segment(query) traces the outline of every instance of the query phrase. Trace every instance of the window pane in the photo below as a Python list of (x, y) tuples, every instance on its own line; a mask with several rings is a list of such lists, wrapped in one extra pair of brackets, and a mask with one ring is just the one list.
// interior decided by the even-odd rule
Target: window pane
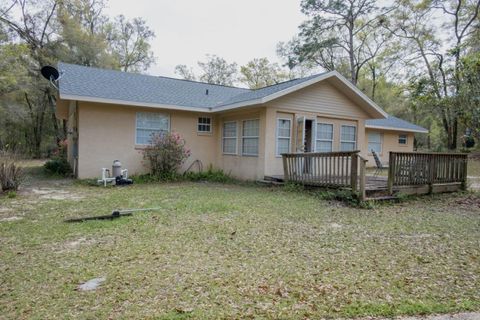
[(381, 141), (381, 134), (379, 133), (368, 133), (368, 140), (369, 142), (373, 142), (380, 143)]
[(317, 131), (316, 136), (317, 134), (317, 139), (328, 140), (333, 140), (333, 126), (332, 124), (328, 124), (318, 123), (317, 126)]
[(200, 132), (211, 132), (211, 118), (209, 117), (199, 117), (198, 120), (197, 131)]
[(368, 133), (368, 152), (370, 152), (373, 150), (378, 153), (381, 153), (382, 150), (381, 135), (380, 133)]
[(236, 138), (224, 138), (223, 141), (223, 153), (227, 153), (234, 154), (236, 153)]
[(290, 137), (290, 120), (282, 119), (278, 119), (277, 123), (278, 133), (278, 137)]
[(289, 153), (290, 151), (290, 138), (279, 138), (277, 142), (277, 154), (280, 155), (283, 153)]
[(156, 113), (143, 112), (139, 112), (138, 114), (137, 112), (137, 126), (138, 128), (164, 130), (168, 130), (168, 117), (162, 114)]
[(352, 126), (342, 126), (341, 133), (341, 140), (344, 141), (356, 141), (356, 127)]
[(283, 153), (288, 153), (290, 152), (290, 148), (291, 126), (291, 120), (287, 119), (277, 119), (277, 134), (276, 153), (277, 155), (281, 155)]
[(149, 112), (138, 112), (136, 115), (136, 144), (149, 144), (151, 140), (152, 135), (162, 132), (168, 132), (169, 128), (169, 117), (164, 114)]
[(341, 151), (353, 151), (355, 148), (355, 143), (353, 142), (342, 142), (341, 145)]
[(317, 139), (316, 148), (316, 152), (331, 152), (332, 150), (332, 142), (330, 141), (318, 141)]
[(242, 151), (243, 154), (250, 155), (258, 155), (258, 138), (243, 138)]
[(256, 120), (249, 120), (243, 121), (243, 136), (252, 137), (258, 137), (259, 135), (259, 121), (258, 119)]
[(236, 122), (226, 122), (224, 123), (223, 132), (223, 136), (226, 137), (236, 137), (237, 133), (236, 135), (237, 126)]
[(405, 135), (399, 135), (399, 144), (407, 144), (407, 136)]
[(381, 143), (371, 142), (369, 142), (368, 145), (368, 152), (371, 152), (372, 150), (376, 152), (377, 153), (381, 153)]
[(210, 124), (211, 122), (211, 118), (207, 117), (199, 117), (198, 123), (201, 124)]
[(206, 124), (199, 124), (198, 127), (198, 131), (201, 132), (211, 132), (210, 125)]

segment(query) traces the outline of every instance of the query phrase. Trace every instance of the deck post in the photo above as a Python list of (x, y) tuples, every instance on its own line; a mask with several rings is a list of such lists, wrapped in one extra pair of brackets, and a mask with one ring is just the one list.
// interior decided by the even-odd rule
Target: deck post
[(429, 159), (430, 167), (429, 165), (430, 170), (428, 178), (428, 192), (429, 194), (433, 193), (433, 189), (436, 173), (437, 168), (436, 159), (435, 155), (431, 154), (429, 155)]
[(351, 160), (351, 188), (353, 192), (356, 192), (357, 190), (358, 170), (358, 152), (354, 153), (352, 153)]
[(462, 178), (461, 189), (463, 190), (467, 190), (467, 175), (468, 169), (467, 171), (468, 165), (468, 155), (465, 155), (463, 160), (462, 167)]
[(390, 151), (389, 154), (389, 159), (388, 176), (387, 185), (388, 193), (389, 195), (393, 195), (394, 174), (395, 170), (395, 153), (394, 153)]
[(365, 189), (366, 181), (366, 164), (367, 160), (361, 157), (360, 158), (360, 162), (359, 181), (359, 197), (360, 201), (365, 201), (366, 197), (366, 187)]
[(287, 156), (286, 154), (282, 154), (283, 167), (284, 175), (284, 181), (289, 181), (289, 175), (287, 163)]

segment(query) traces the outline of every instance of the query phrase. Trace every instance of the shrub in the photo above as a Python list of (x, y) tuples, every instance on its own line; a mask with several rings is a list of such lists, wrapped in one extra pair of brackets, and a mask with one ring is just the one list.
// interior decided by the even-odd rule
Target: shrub
[(69, 176), (73, 173), (73, 171), (67, 159), (68, 142), (65, 138), (65, 140), (61, 141), (57, 147), (57, 149), (53, 152), (54, 156), (53, 158), (45, 163), (44, 168), (47, 174), (55, 175), (64, 176), (64, 177)]
[(230, 175), (226, 174), (223, 170), (219, 169), (215, 169), (211, 166), (210, 165), (207, 171), (193, 172), (189, 172), (184, 174), (185, 178), (191, 181), (205, 181), (221, 183), (225, 183), (234, 181), (234, 180)]
[(48, 161), (44, 164), (44, 168), (47, 173), (53, 175), (68, 176), (72, 174), (72, 170), (70, 165), (67, 160), (63, 157), (57, 157)]
[(0, 155), (0, 181), (1, 191), (14, 191), (18, 190), (23, 178), (23, 171), (18, 165), (15, 161), (15, 157), (12, 155), (5, 152), (1, 152)]
[(185, 140), (181, 138), (179, 134), (175, 133), (162, 133), (152, 135), (151, 144), (146, 147), (143, 151), (143, 155), (144, 159), (148, 160), (150, 169), (153, 176), (163, 179), (170, 179), (176, 176), (177, 172), (180, 167), (190, 155), (190, 151), (185, 146)]

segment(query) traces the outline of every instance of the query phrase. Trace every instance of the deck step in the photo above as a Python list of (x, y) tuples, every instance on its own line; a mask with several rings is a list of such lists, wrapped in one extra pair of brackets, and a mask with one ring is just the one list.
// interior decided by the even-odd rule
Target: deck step
[(284, 182), (284, 180), (283, 176), (264, 176), (264, 180), (262, 181), (271, 181), (280, 182)]
[(284, 182), (272, 180), (263, 179), (265, 180), (257, 180), (257, 183), (268, 185), (274, 185), (279, 186), (284, 185)]

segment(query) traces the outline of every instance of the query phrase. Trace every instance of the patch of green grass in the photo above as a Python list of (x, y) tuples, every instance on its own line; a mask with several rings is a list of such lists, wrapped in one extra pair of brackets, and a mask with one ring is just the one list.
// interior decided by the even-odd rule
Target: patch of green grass
[(393, 317), (400, 314), (412, 316), (416, 315), (439, 314), (466, 311), (473, 311), (478, 310), (478, 302), (469, 300), (462, 301), (460, 304), (453, 303), (438, 303), (436, 300), (428, 300), (414, 301), (407, 300), (396, 303), (384, 303), (378, 304), (372, 303), (368, 304), (358, 303), (354, 303), (345, 307), (342, 311), (347, 317), (372, 316), (376, 316)]
[(8, 192), (7, 193), (7, 197), (13, 199), (11, 198), (15, 198), (17, 195), (18, 194), (14, 191), (10, 191)]
[(352, 207), (356, 207), (366, 209), (370, 209), (374, 207), (374, 201), (360, 201), (358, 195), (347, 189), (342, 189), (338, 188), (334, 189), (323, 188), (319, 188), (311, 187), (313, 188), (306, 187), (300, 184), (292, 182), (288, 182), (283, 186), (283, 190), (287, 192), (300, 193), (305, 195), (309, 195), (317, 199), (327, 201), (338, 201), (342, 202), (347, 205)]
[[(19, 193), (16, 198), (2, 197), (0, 218), (15, 216), (22, 219), (0, 221), (0, 302), (3, 317), (16, 319), (41, 318), (215, 319), (248, 318), (287, 319), (406, 315), (480, 310), (480, 197), (479, 193), (447, 194), (407, 199), (399, 203), (375, 205), (371, 211), (326, 200), (326, 195), (249, 185), (210, 183), (175, 182), (141, 184), (120, 188), (91, 188), (82, 184), (62, 185), (65, 199), (43, 198), (37, 194)], [(112, 209), (160, 207), (159, 211), (137, 212), (131, 216), (109, 221), (92, 221), (66, 224), (63, 219), (111, 213)], [(75, 290), (78, 284), (103, 275), (107, 278), (97, 291), (79, 292)]]

